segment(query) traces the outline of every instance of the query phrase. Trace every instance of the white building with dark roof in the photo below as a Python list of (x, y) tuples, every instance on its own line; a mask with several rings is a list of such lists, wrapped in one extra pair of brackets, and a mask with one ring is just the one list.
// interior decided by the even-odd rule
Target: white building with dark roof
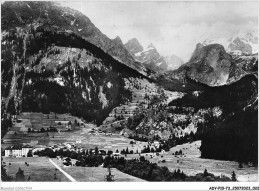
[(5, 157), (23, 157), (23, 156), (27, 157), (28, 152), (33, 149), (32, 148), (32, 147), (28, 145), (23, 145), (25, 146), (18, 145), (20, 146), (14, 145), (16, 146), (10, 146), (5, 149)]

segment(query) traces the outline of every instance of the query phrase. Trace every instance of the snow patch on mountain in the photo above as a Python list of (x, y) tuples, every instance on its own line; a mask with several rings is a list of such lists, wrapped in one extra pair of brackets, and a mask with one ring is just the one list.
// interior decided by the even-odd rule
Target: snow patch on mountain
[(227, 39), (228, 38), (211, 39), (207, 39), (203, 41), (202, 45), (205, 46), (211, 44), (219, 44), (223, 45), (223, 46), (227, 52), (233, 54), (233, 55), (252, 54), (257, 54), (259, 51), (258, 41), (258, 37), (250, 33), (246, 33), (248, 34), (242, 34), (236, 35)]

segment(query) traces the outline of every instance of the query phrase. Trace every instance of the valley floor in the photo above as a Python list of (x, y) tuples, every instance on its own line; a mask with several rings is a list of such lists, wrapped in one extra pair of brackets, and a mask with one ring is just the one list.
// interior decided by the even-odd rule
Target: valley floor
[[(30, 177), (30, 181), (33, 182), (65, 182), (70, 181), (65, 175), (58, 170), (52, 165), (47, 157), (25, 157), (19, 158), (3, 157), (3, 162), (6, 164), (5, 168), (7, 171), (7, 175), (12, 176), (10, 177), (15, 178), (16, 172), (17, 174), (19, 168), (24, 171), (25, 179), (25, 181), (28, 181), (29, 176)], [(25, 161), (26, 162), (30, 165), (29, 166), (25, 165)], [(56, 173), (56, 179), (54, 179)]]
[[(6, 168), (8, 176), (14, 177), (20, 167), (24, 172), (26, 182), (30, 176), (30, 182), (68, 182), (72, 181), (57, 168), (49, 161), (51, 160), (61, 168), (66, 173), (78, 182), (97, 182), (106, 181), (104, 176), (108, 174), (108, 169), (101, 167), (78, 167), (74, 166), (68, 167), (64, 167), (61, 160), (53, 159), (49, 159), (45, 157), (21, 158), (16, 158), (4, 157), (2, 161), (6, 163)], [(123, 173), (116, 169), (112, 168), (111, 171), (112, 175), (114, 175), (114, 182), (140, 182), (146, 181), (127, 174)], [(24, 165), (26, 161), (30, 166)], [(54, 179), (55, 175), (56, 173), (56, 179)], [(75, 160), (72, 162), (75, 163)]]
[[(105, 176), (108, 175), (108, 171), (107, 168), (104, 168), (100, 166), (98, 167), (81, 167), (73, 166), (67, 167), (63, 165), (61, 160), (53, 159), (52, 160), (53, 162), (57, 164), (60, 168), (71, 176), (78, 182), (99, 182), (106, 181)], [(114, 168), (111, 168), (111, 174), (115, 176), (114, 177), (113, 180), (116, 182), (144, 182), (145, 180), (140, 179), (130, 175), (124, 173)], [(73, 165), (74, 164), (76, 160), (72, 160)]]
[[(201, 141), (195, 141), (195, 142), (178, 145), (170, 149), (170, 151), (159, 155), (161, 156), (157, 156), (153, 153), (141, 154), (147, 159), (152, 162), (156, 163), (160, 166), (166, 166), (171, 171), (179, 169), (188, 175), (194, 175), (198, 173), (202, 173), (206, 168), (209, 173), (212, 173), (217, 176), (224, 175), (230, 177), (234, 169), (237, 176), (237, 180), (241, 182), (258, 182), (258, 167), (250, 167), (247, 165), (243, 164), (243, 168), (239, 168), (239, 163), (232, 161), (227, 161), (210, 159), (206, 159), (200, 158), (200, 151), (199, 149), (201, 145)], [(180, 149), (184, 155), (171, 155)], [(127, 155), (127, 159), (135, 158), (139, 157), (139, 155)], [(165, 160), (165, 162), (161, 161)]]
[[(59, 120), (69, 120), (73, 122), (76, 118), (65, 115), (57, 115), (56, 119), (51, 115), (47, 118), (40, 118), (40, 114), (35, 113), (33, 114), (24, 114), (18, 118), (22, 120), (22, 122), (15, 124), (3, 138), (2, 149), (18, 142), (32, 145), (34, 147), (42, 146), (47, 147), (62, 143), (69, 143), (74, 144), (83, 149), (93, 149), (97, 146), (99, 149), (108, 150), (115, 152), (118, 150), (119, 152), (127, 148), (134, 153), (138, 152), (139, 153), (148, 143), (133, 140), (117, 134), (106, 135), (103, 133), (90, 133), (93, 129), (98, 132), (98, 130), (94, 124), (85, 124), (68, 131), (63, 126), (55, 125), (54, 121)], [(161, 153), (157, 157), (155, 153), (140, 154), (145, 156), (145, 158), (161, 166), (166, 166), (171, 171), (179, 169), (188, 175), (194, 175), (198, 173), (202, 173), (205, 169), (209, 172), (215, 175), (220, 175), (222, 174), (231, 177), (232, 171), (234, 170), (237, 176), (238, 181), (245, 182), (251, 182), (258, 181), (258, 168), (243, 164), (243, 168), (239, 168), (239, 163), (232, 161), (225, 161), (209, 159), (204, 159), (200, 158), (200, 149), (201, 141), (195, 141), (197, 142), (188, 143), (171, 148), (169, 152)], [(14, 158), (4, 157), (3, 161), (5, 162), (7, 174), (14, 177), (20, 166), (24, 171), (26, 180), (30, 176), (31, 181), (54, 181), (54, 173), (56, 173), (57, 177), (56, 181), (70, 181), (65, 175), (55, 168), (55, 167), (46, 157), (20, 158)], [(104, 176), (108, 174), (107, 169), (100, 167), (78, 167), (74, 166), (70, 167), (64, 167), (61, 161), (55, 159), (51, 159), (63, 170), (71, 176), (77, 181), (104, 181)], [(28, 135), (28, 128), (35, 127), (34, 123), (41, 124), (52, 125), (61, 131), (57, 132), (47, 132), (50, 135), (46, 136), (47, 133), (36, 133)], [(112, 172), (115, 176), (115, 181), (144, 181), (121, 172), (116, 169), (112, 169)], [(125, 157), (126, 159), (139, 158), (139, 154), (128, 154)], [(182, 150), (183, 155), (172, 155), (177, 151)], [(135, 144), (130, 144), (130, 140), (136, 142)], [(25, 162), (29, 163), (29, 166), (25, 165)], [(44, 134), (46, 139), (42, 139)], [(17, 132), (16, 135), (11, 132)]]
[[(166, 166), (171, 171), (179, 169), (188, 175), (194, 175), (198, 173), (202, 173), (205, 169), (209, 172), (217, 176), (224, 175), (230, 177), (234, 169), (239, 182), (258, 182), (258, 167), (250, 167), (244, 164), (240, 169), (238, 163), (233, 161), (225, 161), (209, 159), (204, 159), (200, 158), (200, 152), (198, 148), (200, 147), (200, 141), (196, 141), (196, 142), (179, 145), (173, 148), (168, 152), (162, 153), (158, 156), (154, 153), (145, 153), (141, 154), (147, 159), (161, 166)], [(3, 161), (5, 162), (8, 175), (14, 177), (19, 168), (20, 167), (24, 172), (26, 180), (30, 176), (31, 181), (59, 181), (66, 182), (70, 180), (51, 163), (48, 158), (44, 157), (22, 158), (14, 158), (4, 157)], [(75, 180), (80, 182), (105, 181), (105, 177), (108, 173), (107, 169), (102, 167), (79, 167), (75, 166), (67, 167), (63, 165), (61, 160), (50, 159), (64, 171), (70, 175)], [(145, 181), (143, 180), (121, 172), (119, 170), (112, 168), (112, 174), (115, 175), (114, 180), (117, 182), (123, 181), (124, 182), (128, 182)], [(125, 159), (139, 158), (139, 154), (128, 154)], [(171, 154), (182, 149), (184, 155), (173, 155)], [(58, 180), (54, 180), (54, 174), (55, 172)], [(25, 162), (29, 163), (29, 167), (25, 165)], [(72, 159), (72, 163), (74, 164), (76, 160)], [(165, 160), (165, 162), (161, 161)]]

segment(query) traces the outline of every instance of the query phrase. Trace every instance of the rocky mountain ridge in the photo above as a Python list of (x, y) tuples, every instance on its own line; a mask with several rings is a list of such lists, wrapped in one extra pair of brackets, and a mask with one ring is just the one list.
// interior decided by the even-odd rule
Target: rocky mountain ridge
[(143, 47), (136, 38), (132, 38), (134, 39), (131, 39), (126, 43), (124, 45), (129, 52), (133, 57), (133, 58), (142, 63), (148, 68), (156, 72), (162, 72), (175, 69), (183, 63), (182, 59), (174, 55), (173, 55), (166, 57), (161, 56), (155, 47), (152, 43), (148, 45), (145, 49)]
[(114, 58), (144, 74), (147, 74), (147, 69), (140, 63), (136, 62), (128, 52), (119, 37), (115, 39), (110, 39), (104, 34), (91, 22), (89, 18), (80, 12), (66, 7), (62, 7), (59, 3), (55, 2), (7, 2), (1, 5), (2, 13), (2, 31), (8, 31), (14, 27), (28, 27), (29, 25), (35, 29), (39, 28), (50, 31), (55, 32), (61, 31), (71, 33), (77, 34), (91, 43), (99, 47), (107, 53), (114, 57)]
[(173, 71), (168, 72), (167, 75), (171, 78), (183, 81), (187, 77), (188, 77), (211, 86), (219, 86), (232, 83), (236, 81), (242, 77), (248, 74), (257, 73), (258, 64), (258, 60), (257, 55), (247, 55), (243, 56), (231, 55), (226, 52), (224, 46), (217, 44), (213, 44), (205, 45), (198, 43), (189, 61), (181, 66), (177, 69)]
[[(59, 6), (51, 2), (6, 2), (1, 5), (2, 11), (2, 60), (1, 64), (2, 68), (1, 82), (2, 96), (7, 112), (14, 114), (21, 111), (28, 111), (48, 113), (48, 112), (67, 113), (83, 118), (87, 121), (101, 124), (113, 108), (132, 98), (131, 97), (132, 92), (125, 88), (125, 83), (128, 78), (147, 78), (147, 77), (129, 66), (120, 62), (116, 56), (112, 56), (95, 45), (93, 38), (97, 39), (101, 42), (105, 39), (107, 43), (109, 52), (113, 51), (117, 52), (117, 48), (121, 51), (128, 51), (124, 48), (122, 48), (123, 44), (119, 37), (111, 41), (107, 38), (103, 38), (102, 34), (87, 18), (76, 11)], [(99, 32), (100, 38), (92, 36)], [(84, 25), (85, 29), (77, 30)], [(113, 45), (109, 46), (110, 41)], [(89, 41), (93, 40), (93, 44)], [(73, 22), (68, 22), (74, 19)]]
[(252, 34), (253, 33), (245, 33), (247, 34), (236, 35), (227, 39), (223, 38), (219, 39), (208, 39), (204, 40), (202, 44), (205, 46), (211, 44), (219, 44), (223, 45), (225, 49), (229, 54), (234, 55), (240, 56), (247, 55), (257, 54), (259, 50), (258, 49), (258, 38), (257, 36)]

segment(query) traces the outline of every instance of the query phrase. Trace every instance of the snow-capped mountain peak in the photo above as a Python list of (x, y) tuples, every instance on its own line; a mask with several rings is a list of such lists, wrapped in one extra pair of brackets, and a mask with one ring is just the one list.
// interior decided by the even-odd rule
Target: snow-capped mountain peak
[(180, 58), (174, 55), (168, 56), (167, 58), (160, 55), (155, 46), (151, 43), (144, 49), (136, 38), (132, 38), (134, 39), (129, 40), (125, 45), (126, 48), (133, 57), (138, 61), (142, 63), (148, 68), (157, 72), (160, 71), (172, 70), (178, 68), (184, 62)]
[(155, 46), (151, 43), (146, 47), (149, 49), (155, 49)]
[(258, 53), (258, 37), (254, 35), (251, 33), (248, 33), (244, 34), (236, 35), (227, 39), (226, 38), (212, 39), (207, 39), (203, 41), (202, 45), (205, 46), (211, 44), (219, 44), (223, 45), (226, 51), (234, 55), (241, 55), (245, 54), (247, 55), (254, 54)]

